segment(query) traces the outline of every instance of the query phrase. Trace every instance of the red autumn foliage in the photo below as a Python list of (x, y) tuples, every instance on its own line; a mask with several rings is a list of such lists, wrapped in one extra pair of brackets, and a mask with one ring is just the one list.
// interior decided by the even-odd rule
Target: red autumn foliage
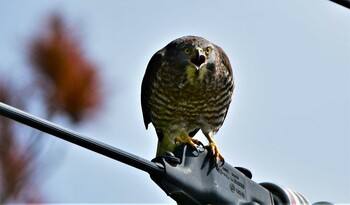
[(84, 118), (87, 113), (96, 109), (100, 104), (100, 93), (99, 80), (96, 67), (83, 55), (78, 40), (69, 32), (60, 16), (52, 15), (49, 20), (48, 29), (44, 31), (42, 36), (36, 37), (30, 45), (30, 61), (33, 67), (39, 74), (37, 81), (39, 85), (46, 87), (44, 91), (46, 102), (51, 110), (63, 112), (67, 114), (74, 122), (78, 122)]

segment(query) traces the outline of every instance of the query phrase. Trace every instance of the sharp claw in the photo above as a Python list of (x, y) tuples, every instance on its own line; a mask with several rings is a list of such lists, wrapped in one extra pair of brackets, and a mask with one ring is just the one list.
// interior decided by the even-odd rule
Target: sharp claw
[(196, 148), (196, 145), (204, 145), (199, 140), (191, 138), (184, 130), (183, 132), (181, 132), (180, 136), (179, 136), (175, 138), (175, 142), (178, 142), (182, 144), (187, 144), (194, 148)]
[(223, 163), (219, 166), (223, 166), (225, 163), (225, 161), (223, 157), (221, 162)]
[(208, 151), (209, 153), (214, 159), (216, 163), (217, 166), (219, 161), (220, 162), (222, 162), (220, 166), (223, 166), (225, 162), (224, 158), (219, 151), (217, 146), (214, 141), (210, 142), (208, 146), (205, 146), (205, 147)]
[(196, 144), (203, 147), (205, 147), (203, 143), (199, 141), (198, 142), (200, 143)]

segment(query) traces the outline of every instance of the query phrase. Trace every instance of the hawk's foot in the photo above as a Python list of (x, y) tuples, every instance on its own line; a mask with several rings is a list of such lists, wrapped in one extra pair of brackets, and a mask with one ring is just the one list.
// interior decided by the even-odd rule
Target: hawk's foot
[(196, 145), (202, 145), (202, 144), (199, 140), (195, 139), (194, 139), (188, 135), (185, 131), (182, 131), (179, 136), (175, 138), (176, 142), (180, 142), (182, 144), (187, 144), (194, 148), (196, 148)]
[(214, 156), (214, 158), (216, 162), (221, 161), (223, 165), (225, 162), (224, 157), (222, 155), (219, 151), (217, 144), (216, 144), (210, 135), (206, 135), (207, 140), (208, 138), (209, 144), (209, 145), (205, 147), (212, 156)]
[(215, 161), (216, 159), (216, 162), (220, 161), (224, 163), (224, 161), (225, 161), (223, 156), (222, 155), (219, 151), (217, 144), (213, 141), (211, 142), (210, 142), (208, 146), (205, 146), (205, 147), (212, 156), (213, 154)]

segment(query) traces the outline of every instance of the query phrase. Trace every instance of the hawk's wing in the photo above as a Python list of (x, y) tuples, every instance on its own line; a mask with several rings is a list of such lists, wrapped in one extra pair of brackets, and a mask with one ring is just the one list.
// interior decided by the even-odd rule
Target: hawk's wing
[[(232, 96), (235, 85), (234, 82), (233, 73), (232, 69), (231, 64), (226, 54), (221, 47), (214, 45), (216, 46), (220, 56), (220, 58), (223, 64), (226, 68), (226, 71), (227, 69), (230, 75), (229, 78), (230, 87), (229, 89), (231, 92), (229, 94)], [(227, 115), (230, 104), (231, 103), (229, 103), (225, 114), (223, 119), (223, 123), (224, 122)]]
[(164, 55), (164, 49), (162, 49), (152, 56), (151, 60), (148, 64), (142, 83), (141, 88), (141, 103), (143, 115), (144, 123), (147, 130), (148, 126), (148, 124), (153, 121), (151, 121), (151, 111), (149, 105), (149, 98), (151, 94), (151, 89), (153, 82), (156, 78), (157, 72), (162, 64), (162, 59)]
[(229, 72), (231, 76), (231, 78), (233, 74), (231, 65), (229, 60), (225, 52), (224, 52), (222, 48), (216, 45), (214, 46), (216, 46), (220, 56), (220, 58), (222, 62), (226, 68)]

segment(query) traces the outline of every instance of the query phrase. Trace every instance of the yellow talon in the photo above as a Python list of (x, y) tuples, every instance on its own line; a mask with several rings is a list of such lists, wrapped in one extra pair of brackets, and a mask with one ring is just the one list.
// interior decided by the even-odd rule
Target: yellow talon
[(225, 161), (224, 158), (221, 153), (220, 153), (217, 145), (212, 138), (209, 135), (205, 137), (208, 139), (209, 143), (209, 145), (205, 147), (208, 151), (210, 154), (211, 152), (212, 156), (213, 154), (216, 161), (220, 161), (224, 162)]
[(207, 148), (209, 152), (213, 154), (217, 162), (218, 160), (224, 162), (224, 158), (220, 152), (219, 151), (217, 144), (213, 141), (211, 142), (210, 142), (208, 146), (205, 147)]
[(182, 144), (187, 144), (194, 148), (195, 148), (196, 144), (200, 144), (200, 141), (196, 139), (191, 138), (185, 131), (182, 131), (179, 136), (176, 137), (176, 141), (181, 143)]

